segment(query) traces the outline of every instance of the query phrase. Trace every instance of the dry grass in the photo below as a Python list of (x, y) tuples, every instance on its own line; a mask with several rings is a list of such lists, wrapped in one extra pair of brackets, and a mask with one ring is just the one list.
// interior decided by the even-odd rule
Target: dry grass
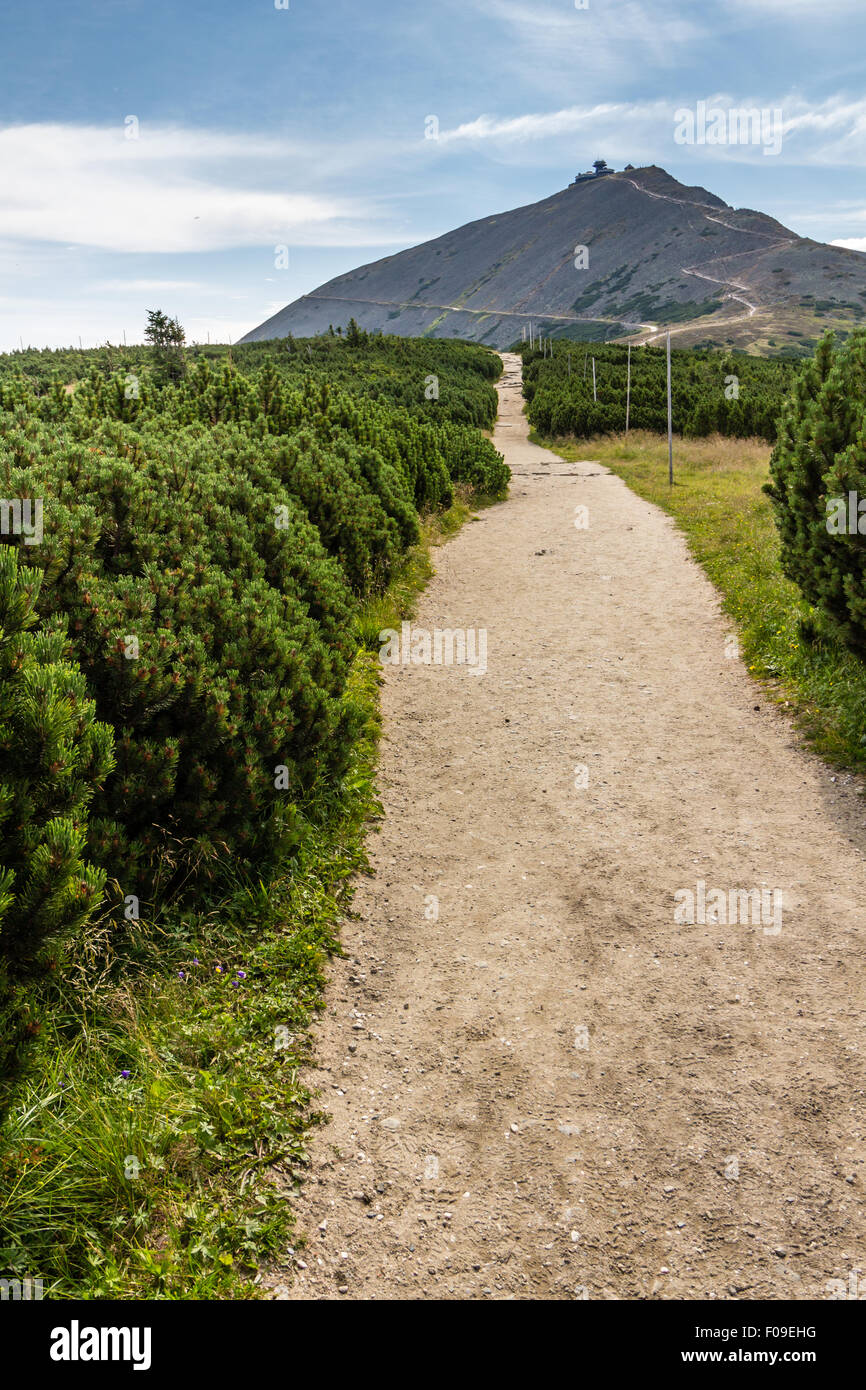
[[(719, 471), (748, 473), (752, 477), (758, 470), (767, 475), (771, 448), (764, 439), (755, 438), (742, 440), (716, 434), (703, 438), (687, 438), (674, 434), (674, 467), (680, 457), (686, 460), (689, 467)], [(667, 467), (668, 459), (667, 438), (646, 430), (632, 430), (628, 435), (620, 433), (577, 440), (574, 436), (558, 437), (555, 442), (544, 440), (544, 445), (573, 458), (589, 458), (610, 465), (617, 463), (642, 463)]]

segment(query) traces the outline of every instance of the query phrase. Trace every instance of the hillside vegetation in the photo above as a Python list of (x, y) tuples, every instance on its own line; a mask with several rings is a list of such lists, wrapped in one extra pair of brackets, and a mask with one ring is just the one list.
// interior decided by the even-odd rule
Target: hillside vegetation
[[(764, 359), (737, 352), (672, 349), (672, 411), (674, 432), (695, 438), (715, 433), (742, 438), (756, 436), (773, 443), (784, 401), (792, 389), (800, 369), (795, 362), (782, 358)], [(597, 343), (578, 348), (558, 341), (545, 343), (543, 349), (522, 347), (527, 414), (533, 428), (543, 435), (572, 435), (582, 438), (625, 430), (626, 424), (628, 349), (620, 345)], [(666, 347), (641, 346), (631, 349), (631, 384), (629, 428), (667, 433)], [(595, 396), (593, 385), (593, 359), (595, 363)]]
[[(0, 548), (0, 1003), (3, 1127), (0, 1143), (0, 1271), (36, 1272), (58, 1290), (207, 1296), (230, 1280), (235, 1259), (249, 1274), (263, 1249), (285, 1234), (286, 1212), (249, 1175), (280, 1152), (302, 1156), (302, 1094), (293, 1078), (347, 877), (361, 862), (360, 825), (375, 808), (371, 777), (376, 715), (374, 666), (364, 650), (367, 611), (421, 582), (425, 540), (465, 515), (465, 502), (504, 496), (509, 470), (482, 431), (495, 419), (499, 358), (479, 347), (369, 337), (353, 328), (350, 336), (240, 350), (16, 354), (0, 359), (0, 489), (6, 502)], [(220, 1215), (219, 1183), (243, 1170), (249, 1177), (230, 1219)]]

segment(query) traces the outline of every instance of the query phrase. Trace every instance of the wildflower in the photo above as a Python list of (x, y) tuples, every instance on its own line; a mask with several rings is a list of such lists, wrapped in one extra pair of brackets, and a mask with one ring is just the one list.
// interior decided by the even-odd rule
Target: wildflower
[(128, 1079), (132, 1073), (128, 1070), (122, 1070), (120, 1073), (120, 1077), (123, 1079)]

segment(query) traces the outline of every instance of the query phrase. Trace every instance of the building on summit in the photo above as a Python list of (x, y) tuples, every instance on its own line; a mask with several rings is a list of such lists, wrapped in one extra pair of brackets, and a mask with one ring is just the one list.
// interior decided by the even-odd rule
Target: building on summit
[(615, 173), (616, 171), (608, 166), (604, 159), (598, 159), (594, 161), (593, 168), (577, 175), (573, 182), (577, 184), (603, 176)]

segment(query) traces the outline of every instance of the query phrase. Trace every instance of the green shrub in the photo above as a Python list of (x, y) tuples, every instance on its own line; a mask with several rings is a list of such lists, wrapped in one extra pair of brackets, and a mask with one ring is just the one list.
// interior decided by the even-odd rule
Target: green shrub
[(770, 462), (771, 482), (765, 486), (772, 500), (781, 541), (781, 564), (786, 575), (797, 583), (810, 603), (827, 616), (844, 640), (856, 650), (866, 650), (866, 538), (857, 528), (858, 516), (854, 517), (854, 534), (848, 534), (847, 515), (837, 533), (831, 524), (832, 499), (843, 499), (847, 510), (849, 492), (866, 498), (866, 334), (859, 329), (838, 349), (831, 333), (820, 342), (814, 362), (807, 365), (781, 418), (779, 439)]
[[(182, 886), (187, 893), (213, 881), (227, 863), (259, 871), (278, 862), (295, 843), (298, 814), (338, 788), (352, 749), (358, 719), (345, 685), (357, 642), (358, 604), (383, 592), (419, 534), (419, 511), (447, 509), (453, 500), (452, 478), (486, 495), (504, 495), (509, 470), (476, 428), (495, 414), (498, 356), (471, 345), (382, 338), (358, 332), (351, 345), (337, 337), (185, 352), (186, 369), (178, 381), (165, 381), (139, 349), (104, 349), (92, 354), (17, 354), (0, 361), (0, 472), (13, 495), (35, 487), (46, 504), (45, 536), (30, 560), (44, 572), (38, 611), (52, 624), (64, 623), (98, 714), (115, 729), (116, 768), (92, 802), (88, 853), (148, 909)], [(79, 373), (76, 390), (68, 393), (55, 373), (65, 367)], [(438, 398), (425, 390), (432, 374), (438, 379)]]
[(10, 975), (36, 958), (44, 944), (80, 930), (101, 903), (106, 875), (84, 860), (88, 805), (114, 766), (111, 728), (95, 720), (95, 703), (89, 697), (82, 672), (67, 657), (69, 646), (63, 621), (40, 628), (35, 607), (42, 578), (40, 571), (20, 565), (14, 545), (0, 545), (0, 880), (0, 954)]
[[(800, 368), (788, 361), (697, 348), (672, 350), (672, 399), (674, 431), (694, 438), (718, 432), (731, 437), (762, 437), (773, 443), (776, 437), (777, 416)], [(621, 432), (625, 429), (628, 349), (620, 344), (592, 343), (585, 350), (567, 342), (556, 342), (542, 354), (524, 347), (524, 390), (530, 424), (540, 433), (551, 436), (574, 435), (579, 438)], [(662, 433), (667, 431), (666, 348), (646, 345), (631, 350), (630, 428)], [(593, 395), (591, 359), (596, 361), (596, 400)]]
[[(359, 632), (375, 605), (404, 607), (429, 572), (418, 512), (443, 510), (445, 532), (469, 509), (452, 507), (452, 477), (502, 494), (509, 476), (495, 450), (473, 432), (494, 419), (499, 358), (471, 345), (385, 339), (357, 331), (350, 346), (334, 335), (311, 341), (181, 349), (185, 370), (173, 381), (142, 347), (0, 355), (0, 474), (4, 495), (44, 498), (44, 533), (38, 546), (0, 545), (0, 1237), (6, 1271), (43, 1271), (55, 1297), (251, 1297), (253, 1270), (281, 1254), (290, 1216), (266, 1179), (269, 1165), (301, 1163), (309, 1097), (297, 1082), (309, 1019), (321, 999), (323, 952), (334, 949), (349, 878), (364, 864), (361, 829), (377, 806), (372, 781), (378, 665), (358, 648)], [(297, 1038), (289, 1050), (273, 1047), (274, 1028)], [(441, 380), (438, 400), (424, 393), (430, 373)], [(130, 1155), (141, 1165), (140, 1181), (129, 1178)], [(112, 895), (86, 931), (100, 896)]]
[(45, 572), (38, 607), (52, 621), (64, 620), (100, 717), (115, 726), (117, 767), (94, 802), (90, 851), (136, 896), (152, 903), (156, 887), (197, 874), (206, 878), (232, 855), (248, 862), (269, 859), (291, 840), (295, 802), (317, 784), (339, 776), (350, 751), (354, 717), (342, 694), (354, 647), (351, 631), (352, 599), (338, 561), (328, 557), (308, 516), (263, 464), (255, 483), (238, 463), (249, 443), (230, 429), (187, 428), (166, 442), (157, 431), (109, 422), (72, 422), (63, 439), (47, 426), (6, 432), (5, 461), (13, 489), (28, 480), (45, 497), (45, 535), (33, 558)]
[(453, 481), (469, 485), (477, 494), (493, 498), (504, 496), (507, 489), (510, 472), (502, 457), (490, 442), (474, 429), (456, 425), (447, 428), (445, 445), (450, 475)]

